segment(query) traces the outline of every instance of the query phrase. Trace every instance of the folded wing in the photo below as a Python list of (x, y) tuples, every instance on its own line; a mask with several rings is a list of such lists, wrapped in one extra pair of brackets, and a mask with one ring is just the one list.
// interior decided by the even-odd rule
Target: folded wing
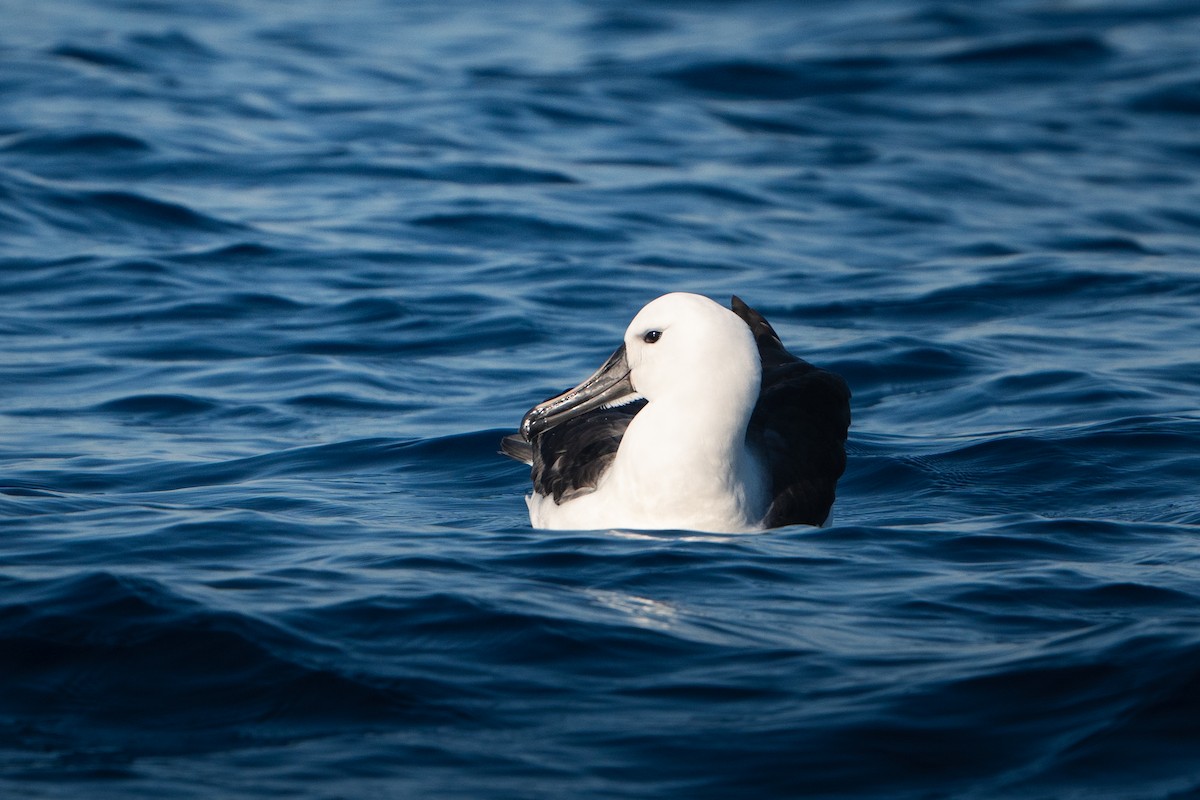
[(538, 494), (552, 497), (557, 504), (594, 490), (600, 478), (614, 460), (621, 440), (631, 420), (647, 404), (643, 399), (609, 409), (598, 409), (565, 421), (534, 436), (532, 442), (527, 442), (519, 435), (509, 435), (502, 440), (502, 452), (517, 460), (531, 464), (534, 491)]
[(764, 460), (772, 482), (772, 502), (763, 525), (769, 528), (795, 524), (821, 525), (827, 518), (835, 498), (836, 485), (845, 468), (845, 442), (850, 421), (849, 388), (840, 376), (814, 366), (790, 354), (766, 319), (735, 296), (731, 304), (732, 310), (747, 323), (755, 337), (763, 367), (760, 396), (750, 421), (747, 438)]

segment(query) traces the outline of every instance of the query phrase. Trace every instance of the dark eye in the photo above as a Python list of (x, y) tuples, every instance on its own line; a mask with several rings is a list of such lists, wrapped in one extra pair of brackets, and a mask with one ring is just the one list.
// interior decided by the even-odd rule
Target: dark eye
[(651, 330), (643, 335), (643, 341), (649, 344), (652, 344), (658, 341), (662, 337), (662, 332), (657, 330)]

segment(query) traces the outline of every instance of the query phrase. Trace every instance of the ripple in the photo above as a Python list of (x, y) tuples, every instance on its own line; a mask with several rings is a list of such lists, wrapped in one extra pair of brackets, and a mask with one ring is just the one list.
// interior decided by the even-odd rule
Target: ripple
[(26, 133), (8, 137), (0, 141), (0, 151), (5, 151), (39, 155), (58, 156), (75, 154), (93, 156), (110, 156), (122, 153), (137, 153), (151, 150), (150, 144), (143, 139), (118, 132), (85, 130), (76, 132), (58, 132)]
[(145, 65), (138, 61), (127, 56), (105, 48), (70, 44), (63, 44), (54, 48), (50, 53), (61, 58), (94, 66), (109, 68), (125, 71), (145, 71)]
[[(354, 720), (374, 719), (379, 726), (401, 719), (435, 721), (440, 715), (411, 688), (406, 691), (398, 682), (372, 684), (341, 673), (332, 666), (313, 666), (312, 644), (303, 645), (310, 657), (291, 660), (278, 654), (298, 646), (293, 636), (251, 618), (210, 611), (178, 598), (153, 581), (101, 572), (35, 582), (9, 582), (3, 618), (0, 666), (10, 686), (22, 688), (3, 703), (5, 715), (53, 714), (61, 721), (52, 727), (35, 723), (18, 736), (27, 742), (41, 738), (55, 741), (55, 748), (79, 746), (79, 727), (105, 732), (112, 745), (157, 754), (221, 750), (253, 743), (286, 742), (324, 734)], [(171, 674), (170, 683), (147, 684), (144, 675)], [(36, 605), (23, 604), (40, 597)]]
[(596, 227), (547, 219), (542, 217), (502, 213), (481, 213), (444, 213), (422, 216), (409, 221), (413, 225), (449, 233), (458, 233), (487, 238), (513, 240), (528, 238), (551, 242), (563, 241), (606, 242), (621, 241), (624, 237), (618, 231)]
[(108, 413), (161, 416), (166, 417), (182, 416), (206, 413), (218, 408), (220, 404), (214, 401), (186, 395), (158, 394), (142, 394), (112, 400), (96, 406), (94, 410)]
[(577, 182), (563, 172), (509, 165), (480, 163), (438, 165), (423, 171), (423, 176), (429, 179), (468, 185), (488, 185), (572, 184)]
[(1069, 251), (1084, 252), (1129, 253), (1136, 254), (1154, 254), (1154, 250), (1145, 246), (1133, 237), (1117, 236), (1089, 237), (1085, 236), (1058, 236), (1046, 241), (1047, 245), (1056, 249)]
[(632, 194), (664, 198), (676, 196), (686, 200), (695, 200), (708, 201), (737, 206), (769, 206), (770, 202), (754, 194), (729, 187), (715, 184), (696, 182), (679, 182), (677, 183), (657, 183), (637, 188)]
[(414, 408), (415, 404), (360, 397), (344, 393), (321, 393), (304, 395), (288, 398), (285, 402), (290, 405), (306, 408), (344, 411), (349, 413), (358, 412), (402, 412)]
[(941, 62), (963, 64), (1005, 65), (1014, 63), (1055, 65), (1068, 64), (1089, 64), (1109, 58), (1115, 53), (1100, 37), (1086, 35), (1028, 39), (978, 44), (941, 57)]
[(228, 223), (201, 213), (180, 204), (162, 201), (131, 192), (113, 191), (84, 192), (76, 197), (61, 195), (60, 204), (64, 206), (93, 209), (116, 219), (153, 227), (176, 227), (220, 231), (235, 227)]
[(788, 64), (738, 60), (694, 64), (666, 72), (663, 77), (689, 89), (720, 95), (779, 100), (836, 94), (840, 95), (873, 91), (887, 85), (889, 80), (878, 73), (889, 63), (881, 59), (867, 59), (860, 61), (835, 59)]
[(1154, 113), (1192, 115), (1200, 114), (1200, 80), (1190, 80), (1170, 84), (1137, 94), (1129, 102), (1129, 106), (1133, 111)]

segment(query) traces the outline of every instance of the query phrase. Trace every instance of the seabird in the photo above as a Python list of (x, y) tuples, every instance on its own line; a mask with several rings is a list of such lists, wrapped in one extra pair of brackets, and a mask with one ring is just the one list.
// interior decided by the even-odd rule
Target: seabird
[(828, 522), (837, 482), (845, 467), (845, 441), (850, 420), (849, 390), (843, 378), (790, 355), (767, 320), (735, 296), (729, 310), (702, 295), (675, 292), (655, 299), (638, 313), (625, 332), (624, 342), (598, 370), (576, 387), (535, 406), (523, 417), (519, 433), (503, 438), (502, 453), (532, 466), (533, 492), (526, 497), (532, 527), (544, 529), (672, 529), (717, 532), (746, 532), (794, 524), (821, 525)]

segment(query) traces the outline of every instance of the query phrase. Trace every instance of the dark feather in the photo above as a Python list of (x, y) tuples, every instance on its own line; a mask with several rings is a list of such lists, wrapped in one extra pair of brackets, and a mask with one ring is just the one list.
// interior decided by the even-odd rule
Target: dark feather
[(520, 434), (512, 434), (504, 437), (501, 441), (501, 453), (523, 463), (532, 465), (533, 460), (533, 448)]
[(532, 478), (535, 491), (542, 495), (551, 495), (556, 503), (561, 503), (573, 497), (593, 491), (602, 475), (614, 459), (621, 440), (632, 419), (647, 403), (643, 399), (611, 409), (599, 409), (568, 420), (535, 436), (530, 446), (532, 453)]
[(827, 518), (835, 498), (836, 483), (845, 469), (845, 442), (850, 421), (849, 388), (840, 376), (818, 368), (788, 353), (775, 331), (763, 317), (735, 296), (731, 304), (733, 311), (746, 322), (755, 336), (763, 366), (760, 396), (750, 421), (747, 438), (765, 459), (768, 472), (772, 477), (772, 504), (763, 523), (769, 528), (795, 524), (820, 525)]

